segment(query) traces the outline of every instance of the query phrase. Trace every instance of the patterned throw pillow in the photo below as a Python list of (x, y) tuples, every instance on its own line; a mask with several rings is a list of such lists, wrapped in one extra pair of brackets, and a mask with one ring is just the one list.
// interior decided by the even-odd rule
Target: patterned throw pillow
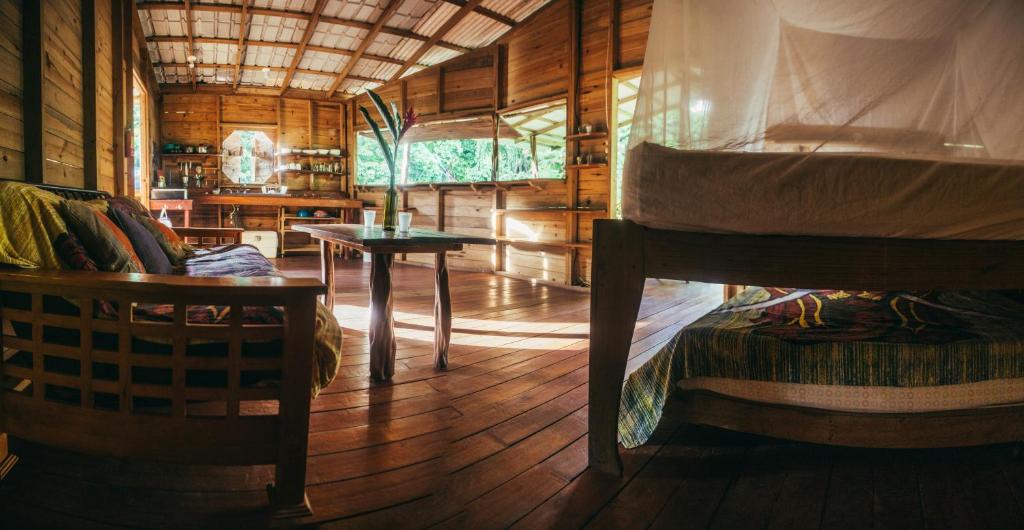
[(137, 217), (136, 219), (152, 234), (173, 265), (177, 266), (181, 266), (194, 250), (192, 246), (184, 242), (176, 232), (158, 221), (150, 217)]
[(72, 232), (67, 232), (59, 235), (54, 243), (58, 255), (68, 269), (72, 270), (89, 271), (98, 271), (99, 269), (94, 260), (89, 256), (87, 251), (81, 241)]
[(171, 274), (173, 270), (171, 263), (153, 235), (138, 221), (131, 214), (116, 208), (111, 208), (110, 213), (113, 219), (128, 237), (132, 246), (144, 265), (146, 272), (153, 274)]
[(115, 272), (145, 272), (145, 268), (135, 252), (128, 237), (105, 215), (91, 206), (80, 201), (64, 201), (60, 206), (60, 212), (66, 222), (84, 244), (90, 256), (94, 259), (101, 270)]
[(135, 217), (142, 217), (151, 218), (152, 214), (146, 207), (133, 197), (125, 196), (117, 196), (106, 200), (110, 210), (106, 213), (110, 214), (114, 210), (129, 214)]

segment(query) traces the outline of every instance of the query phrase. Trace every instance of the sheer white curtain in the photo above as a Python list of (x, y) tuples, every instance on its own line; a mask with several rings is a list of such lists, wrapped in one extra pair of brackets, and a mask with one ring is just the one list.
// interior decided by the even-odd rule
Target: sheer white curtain
[(656, 0), (629, 147), (648, 142), (683, 149), (759, 151), (874, 151), (946, 157), (978, 157), (1024, 161), (1024, 0)]

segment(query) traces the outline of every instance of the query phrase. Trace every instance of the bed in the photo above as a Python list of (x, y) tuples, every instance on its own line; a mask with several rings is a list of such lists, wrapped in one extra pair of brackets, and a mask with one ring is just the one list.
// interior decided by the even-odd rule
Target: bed
[[(965, 333), (981, 345), (992, 338), (959, 320), (937, 327), (952, 334), (918, 344), (909, 350), (948, 349), (946, 357), (929, 373), (898, 370), (891, 380), (866, 378), (835, 381), (840, 365), (825, 366), (823, 378), (776, 377), (785, 362), (767, 363), (767, 373), (749, 369), (745, 377), (687, 365), (681, 407), (687, 421), (794, 440), (868, 447), (924, 447), (971, 445), (1024, 440), (1024, 409), (1019, 380), (1024, 374), (1019, 359), (1022, 309), (1009, 291), (1024, 288), (1024, 167), (1018, 163), (959, 161), (850, 154), (738, 153), (681, 151), (643, 144), (633, 149), (624, 182), (624, 220), (595, 220), (590, 361), (590, 464), (601, 471), (621, 472), (618, 448), (623, 383), (629, 347), (646, 277), (785, 288), (752, 288), (678, 336), (668, 348), (678, 348), (680, 341), (700, 341), (700, 333), (713, 336), (743, 308), (743, 319), (765, 318), (765, 306), (752, 315), (749, 308), (773, 297), (792, 297), (776, 304), (775, 344), (762, 350), (781, 352), (780, 344), (799, 343), (806, 337), (786, 326), (798, 310), (819, 333), (807, 305), (841, 292), (836, 303), (866, 294), (905, 335), (899, 315), (915, 317), (900, 303), (949, 302), (949, 291), (960, 291), (961, 309), (982, 305), (1013, 325), (1002, 332), (999, 347), (977, 348), (973, 366), (999, 367), (971, 377), (949, 377), (946, 385), (989, 385), (957, 389), (973, 397), (929, 406), (919, 405), (933, 395), (899, 407), (898, 390), (930, 386), (910, 384), (949, 370), (964, 349)], [(793, 398), (794, 390), (768, 384), (836, 384), (889, 389), (890, 400), (873, 396), (860, 404)], [(649, 363), (663, 363), (664, 386), (645, 394), (639, 384), (627, 385), (627, 400), (654, 402), (675, 389), (671, 355), (658, 353)], [(639, 443), (652, 418), (627, 418), (626, 426), (642, 436), (622, 438), (627, 445)], [(884, 379), (885, 365), (866, 363), (867, 373)], [(937, 311), (922, 318), (933, 323), (952, 316)], [(736, 334), (725, 337), (725, 344), (743, 344)], [(914, 346), (915, 335), (907, 335), (902, 342)], [(672, 182), (684, 182), (688, 185), (672, 190)], [(749, 348), (733, 355), (751, 355)]]

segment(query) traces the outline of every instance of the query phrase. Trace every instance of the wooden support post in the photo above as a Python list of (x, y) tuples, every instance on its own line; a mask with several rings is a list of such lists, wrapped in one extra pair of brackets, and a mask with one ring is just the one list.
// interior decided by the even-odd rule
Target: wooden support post
[(449, 278), (446, 259), (446, 253), (442, 251), (435, 255), (435, 303), (434, 307), (435, 329), (434, 337), (435, 353), (434, 358), (435, 368), (443, 370), (448, 367), (448, 352), (451, 338), (452, 318), (451, 298), (449, 287)]
[(130, 130), (132, 114), (133, 82), (131, 42), (132, 38), (132, 22), (134, 14), (132, 0), (112, 0), (112, 72), (113, 82), (112, 87), (113, 109), (113, 153), (115, 188), (114, 195), (128, 195), (132, 193), (132, 179), (129, 179), (128, 171), (132, 166), (132, 160), (129, 156), (128, 140), (126, 131)]
[(643, 231), (639, 225), (627, 221), (595, 220), (592, 275), (589, 369), (589, 462), (592, 468), (602, 472), (620, 474), (622, 469), (617, 440), (618, 413), (627, 359), (644, 288)]
[(445, 190), (441, 188), (436, 189), (437, 199), (436, 206), (437, 204), (436, 229), (438, 231), (445, 231)]
[(395, 368), (396, 342), (394, 332), (392, 285), (391, 275), (394, 254), (372, 253), (371, 258), (370, 291), (370, 321), (368, 333), (371, 347), (370, 352), (370, 366), (371, 378), (376, 381), (385, 381), (391, 379)]
[(95, 0), (81, 0), (82, 39), (82, 85), (83, 107), (83, 165), (84, 177), (83, 188), (93, 190), (98, 189), (98, 163), (97, 120), (96, 33), (95, 10)]
[(44, 78), (45, 50), (42, 36), (44, 31), (43, 14), (43, 2), (39, 1), (22, 2), (22, 64), (23, 86), (22, 95), (24, 147), (24, 176), (27, 183), (44, 183), (45, 153), (45, 145), (43, 121), (44, 114), (42, 84)]
[[(567, 107), (567, 134), (575, 134), (578, 122), (579, 102), (581, 31), (581, 0), (569, 0), (569, 32), (570, 38), (569, 55), (569, 83)], [(579, 168), (568, 169), (566, 176), (567, 208), (575, 209), (578, 205)], [(577, 252), (575, 247), (567, 246), (565, 256), (565, 268), (566, 284), (575, 285), (575, 276)], [(565, 241), (571, 244), (577, 242), (578, 234), (578, 216), (569, 215), (566, 220), (566, 228)], [(579, 152), (579, 142), (571, 142), (567, 154), (570, 159), (568, 163), (573, 164)]]
[(316, 315), (316, 298), (296, 296), (288, 300), (285, 307), (285, 363), (279, 409), (279, 451), (275, 474), (275, 483), (268, 487), (275, 518), (292, 518), (312, 515), (312, 510), (305, 492), (310, 406), (311, 400), (309, 375), (312, 369)]
[(494, 263), (495, 271), (506, 271), (505, 254), (505, 243), (501, 240), (505, 235), (505, 228), (506, 220), (504, 211), (506, 207), (506, 190), (497, 187), (494, 189), (493, 206), (495, 212), (493, 217), (494, 227), (493, 233), (497, 242), (495, 246), (495, 258)]

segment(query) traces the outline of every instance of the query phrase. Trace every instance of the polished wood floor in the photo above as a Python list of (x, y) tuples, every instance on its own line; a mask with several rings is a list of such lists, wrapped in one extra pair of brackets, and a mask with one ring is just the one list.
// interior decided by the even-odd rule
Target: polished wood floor
[[(725, 528), (1024, 528), (1024, 465), (1007, 445), (962, 450), (868, 451), (795, 444), (681, 424), (670, 410), (651, 444), (624, 453), (624, 477), (601, 476), (586, 469), (588, 294), (480, 273), (452, 273), (454, 328), (450, 370), (441, 374), (432, 370), (432, 270), (396, 265), (395, 288), (399, 364), (392, 384), (372, 384), (368, 381), (366, 328), (368, 271), (360, 262), (339, 263), (337, 315), (346, 329), (343, 366), (335, 382), (313, 402), (308, 483), (315, 516), (304, 523), (319, 528)], [(0, 528), (259, 528), (266, 525), (264, 487), (273, 473), (266, 467), (235, 468), (185, 467), (91, 458), (23, 443), (14, 443), (23, 462), (0, 488)], [(649, 281), (634, 342), (632, 363), (639, 363), (682, 326), (717, 303), (721, 290), (693, 284)], [(289, 258), (278, 263), (290, 275), (318, 275), (313, 258)]]

